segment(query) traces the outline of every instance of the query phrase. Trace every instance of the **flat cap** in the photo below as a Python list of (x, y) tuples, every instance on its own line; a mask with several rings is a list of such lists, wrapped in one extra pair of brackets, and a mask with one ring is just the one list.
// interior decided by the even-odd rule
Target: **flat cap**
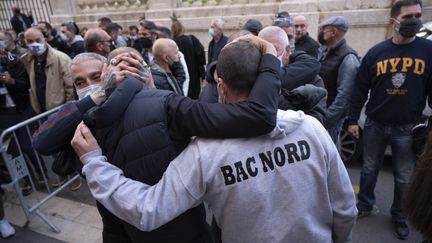
[(345, 17), (341, 16), (334, 16), (326, 19), (319, 24), (319, 27), (322, 28), (328, 26), (333, 26), (338, 28), (345, 32), (348, 30), (349, 26), (348, 20)]
[(260, 21), (256, 19), (249, 19), (245, 24), (243, 27), (243, 29), (247, 30), (255, 34), (256, 35), (261, 31), (263, 27)]

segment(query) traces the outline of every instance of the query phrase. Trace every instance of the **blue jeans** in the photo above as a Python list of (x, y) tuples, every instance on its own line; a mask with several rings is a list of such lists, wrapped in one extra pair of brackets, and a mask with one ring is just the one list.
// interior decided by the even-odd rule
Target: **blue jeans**
[(345, 117), (330, 127), (326, 128), (326, 129), (330, 136), (332, 140), (336, 146), (339, 152), (340, 152), (341, 148), (340, 135)]
[(412, 142), (411, 129), (414, 124), (398, 125), (391, 125), (379, 123), (367, 118), (365, 124), (363, 134), (364, 153), (363, 165), (360, 178), (360, 190), (358, 196), (358, 200), (357, 209), (365, 211), (371, 210), (376, 201), (374, 192), (380, 168), (382, 164), (385, 150), (387, 145), (391, 145), (393, 166), (394, 184), (394, 194), (393, 203), (390, 210), (393, 220), (397, 222), (406, 222), (406, 215), (402, 211), (402, 204), (403, 194), (410, 180), (415, 164), (415, 156), (412, 147)]

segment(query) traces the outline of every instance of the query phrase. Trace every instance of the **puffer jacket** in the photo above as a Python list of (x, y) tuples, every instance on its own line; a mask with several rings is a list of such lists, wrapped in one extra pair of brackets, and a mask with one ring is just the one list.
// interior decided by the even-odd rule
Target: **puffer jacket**
[(155, 85), (158, 89), (167, 90), (172, 91), (178, 94), (183, 94), (183, 92), (178, 81), (177, 80), (174, 72), (172, 76), (169, 76), (166, 71), (161, 68), (160, 66), (153, 62), (151, 65), (151, 71)]

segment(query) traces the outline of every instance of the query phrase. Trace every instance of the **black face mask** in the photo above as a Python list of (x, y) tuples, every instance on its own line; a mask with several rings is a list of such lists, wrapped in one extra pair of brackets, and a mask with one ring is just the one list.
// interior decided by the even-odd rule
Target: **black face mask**
[(151, 48), (153, 43), (151, 39), (149, 38), (140, 37), (134, 41), (134, 43), (133, 47), (140, 52), (142, 52), (143, 49), (149, 49)]
[(400, 21), (399, 32), (403, 37), (408, 38), (414, 37), (419, 31), (422, 26), (422, 23), (420, 19), (416, 18), (412, 18), (406, 20)]
[(326, 43), (326, 41), (324, 39), (324, 32), (322, 31), (321, 30), (318, 34), (318, 42), (323, 45), (327, 44)]
[(14, 10), (14, 12), (16, 15), (20, 15), (20, 10)]

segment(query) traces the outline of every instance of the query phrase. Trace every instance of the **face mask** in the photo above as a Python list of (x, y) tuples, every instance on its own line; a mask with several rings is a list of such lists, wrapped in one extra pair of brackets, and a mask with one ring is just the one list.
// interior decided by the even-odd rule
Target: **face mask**
[(144, 49), (149, 49), (151, 48), (153, 43), (151, 39), (149, 38), (141, 37), (137, 39), (136, 40), (133, 47), (139, 51), (140, 52)]
[(211, 28), (209, 28), (208, 32), (209, 34), (212, 38), (216, 36), (216, 35), (215, 31)]
[(58, 35), (59, 35), (61, 40), (65, 42), (69, 41), (68, 40), (67, 36), (66, 35), (62, 33), (58, 33)]
[(7, 45), (5, 41), (3, 40), (1, 40), (0, 43), (0, 48), (6, 49)]
[(92, 94), (93, 94), (101, 89), (101, 88), (99, 84), (92, 84), (94, 85), (90, 85), (83, 89), (79, 90), (77, 90), (77, 94), (79, 99), (80, 100)]
[(33, 55), (40, 56), (44, 54), (46, 50), (46, 48), (44, 44), (40, 43), (33, 43), (29, 45), (28, 46)]
[(322, 31), (321, 30), (318, 34), (318, 42), (323, 45), (327, 44), (326, 43), (324, 39), (324, 32)]
[(422, 23), (420, 19), (416, 18), (413, 18), (405, 20), (399, 22), (400, 24), (398, 32), (404, 37), (406, 38), (410, 38), (415, 36), (419, 31), (422, 26)]

